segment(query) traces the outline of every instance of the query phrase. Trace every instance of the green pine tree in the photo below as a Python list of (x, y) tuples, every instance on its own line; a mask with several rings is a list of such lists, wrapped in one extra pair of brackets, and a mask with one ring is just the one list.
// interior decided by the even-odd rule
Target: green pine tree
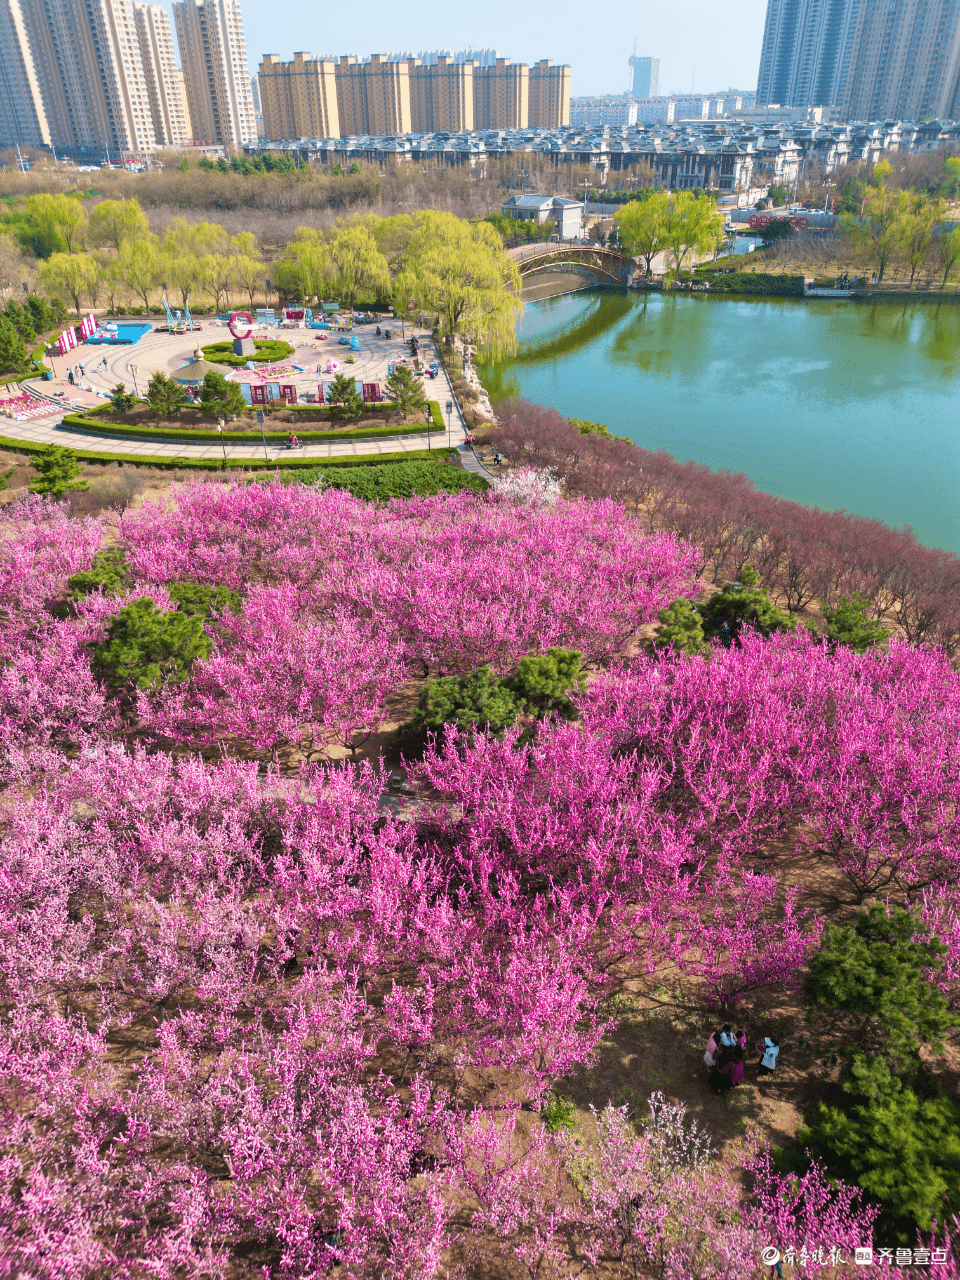
[(428, 404), (421, 385), (408, 367), (397, 365), (386, 381), (387, 399), (396, 405), (401, 418), (409, 418), (414, 412), (424, 410)]
[(150, 380), (147, 391), (147, 400), (153, 410), (162, 416), (171, 417), (178, 415), (186, 400), (185, 388), (159, 370)]
[(106, 595), (122, 594), (126, 587), (127, 565), (122, 548), (110, 547), (95, 553), (90, 570), (80, 572), (70, 577), (67, 584), (71, 594), (77, 597), (99, 591)]
[(421, 692), (415, 718), (422, 728), (435, 731), (454, 724), (464, 729), (478, 727), (498, 734), (515, 723), (521, 711), (521, 705), (499, 676), (494, 675), (489, 667), (485, 666), (465, 677), (443, 677), (428, 681)]
[(104, 641), (95, 647), (93, 666), (96, 673), (117, 690), (155, 691), (165, 683), (184, 683), (188, 678), (195, 659), (208, 657), (213, 645), (203, 626), (203, 617), (176, 610), (170, 612), (158, 609), (153, 599), (144, 597), (123, 608), (109, 624)]
[(363, 413), (364, 407), (361, 395), (357, 392), (354, 379), (338, 373), (331, 385), (327, 397), (330, 408), (330, 415), (333, 420), (347, 422), (359, 420)]
[(881, 624), (867, 617), (866, 612), (870, 602), (862, 598), (841, 599), (836, 608), (831, 608), (825, 603), (821, 604), (826, 625), (826, 637), (831, 646), (844, 645), (859, 653), (866, 653), (870, 648), (880, 647), (886, 644), (887, 634)]
[(125, 384), (120, 383), (113, 390), (111, 394), (111, 409), (116, 412), (121, 414), (129, 411), (136, 405), (137, 401), (136, 397), (125, 389)]
[(882, 1212), (876, 1227), (879, 1239), (911, 1238), (917, 1231), (929, 1235), (934, 1218), (941, 1224), (960, 1212), (960, 1108), (942, 1093), (921, 1100), (911, 1089), (906, 1088), (875, 1103), (841, 1109), (820, 1103), (814, 1124), (797, 1130), (797, 1143), (825, 1166), (831, 1175), (861, 1187), (866, 1196), (880, 1204)]
[(505, 683), (515, 696), (523, 709), (541, 718), (552, 713), (573, 721), (577, 715), (576, 707), (568, 695), (578, 683), (582, 665), (582, 654), (577, 651), (551, 648), (545, 654), (524, 657), (520, 661), (517, 674)]
[(709, 638), (717, 637), (725, 625), (733, 641), (737, 641), (742, 630), (747, 626), (754, 628), (766, 639), (776, 631), (793, 631), (798, 623), (795, 615), (780, 609), (772, 603), (767, 592), (760, 587), (760, 577), (752, 567), (746, 566), (741, 572), (736, 583), (726, 585), (701, 608), (704, 635)]
[(31, 358), (23, 339), (17, 331), (12, 322), (6, 316), (0, 315), (0, 369), (4, 372), (24, 373), (29, 370), (31, 363)]
[(246, 405), (239, 385), (228, 381), (224, 375), (216, 372), (210, 372), (205, 375), (200, 394), (201, 405), (205, 413), (217, 418), (227, 418), (240, 415), (245, 411)]
[(875, 1101), (900, 1089), (904, 1081), (914, 1078), (920, 1069), (920, 1047), (942, 1053), (946, 1031), (960, 1024), (932, 980), (942, 969), (944, 948), (937, 939), (929, 937), (916, 916), (899, 908), (877, 904), (859, 911), (854, 924), (826, 925), (818, 948), (810, 957), (803, 995), (811, 1009), (827, 1009), (842, 1032), (843, 1043), (835, 1050), (842, 1062), (841, 1079), (845, 1090)]
[(31, 463), (32, 467), (40, 473), (40, 479), (28, 487), (30, 492), (62, 497), (67, 491), (82, 491), (88, 488), (87, 481), (81, 478), (81, 468), (75, 452), (63, 446), (49, 444), (44, 447)]
[(685, 599), (677, 599), (669, 606), (659, 611), (658, 617), (660, 624), (655, 637), (655, 644), (660, 647), (671, 646), (679, 652), (692, 655), (708, 650), (709, 646), (705, 640), (701, 615), (691, 602)]
[(238, 612), (242, 603), (242, 597), (238, 592), (223, 586), (214, 587), (194, 582), (179, 582), (169, 586), (168, 591), (171, 598), (176, 601), (179, 612), (192, 617), (208, 618), (214, 613), (222, 613), (227, 610)]

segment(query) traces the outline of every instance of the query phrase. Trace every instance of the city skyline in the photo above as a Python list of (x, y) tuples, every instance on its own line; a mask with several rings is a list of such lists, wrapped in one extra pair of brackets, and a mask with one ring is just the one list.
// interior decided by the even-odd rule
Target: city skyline
[[(562, 6), (555, 27), (545, 34), (542, 18), (520, 13), (504, 0), (492, 0), (480, 14), (474, 11), (459, 16), (437, 6), (412, 14), (377, 0), (366, 6), (363, 30), (377, 32), (375, 45), (369, 35), (358, 35), (355, 13), (342, 10), (325, 11), (323, 22), (303, 22), (303, 7), (289, 0), (241, 0), (249, 69), (255, 75), (262, 56), (273, 53), (288, 62), (299, 50), (318, 57), (427, 50), (497, 49), (502, 57), (531, 65), (543, 57), (572, 67), (572, 93), (578, 95), (623, 93), (631, 84), (629, 60), (636, 39), (638, 53), (660, 59), (660, 93), (713, 92), (730, 87), (749, 90), (756, 87), (767, 0), (745, 0), (741, 6), (722, 0), (694, 0), (672, 7), (619, 3), (607, 14), (614, 19), (594, 28), (584, 23), (572, 6)], [(172, 13), (172, 0), (162, 0), (165, 7)]]

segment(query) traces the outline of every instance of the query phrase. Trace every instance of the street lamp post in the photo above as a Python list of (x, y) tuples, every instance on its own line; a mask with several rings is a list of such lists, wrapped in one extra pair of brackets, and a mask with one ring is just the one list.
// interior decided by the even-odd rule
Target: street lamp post
[(265, 463), (269, 461), (265, 439), (264, 428), (264, 413), (262, 409), (257, 409), (257, 420), (260, 427), (265, 460)]
[(445, 406), (447, 418), (448, 430), (448, 448), (452, 448), (452, 439), (451, 416), (453, 409), (453, 403), (451, 400), (447, 400)]
[(223, 465), (225, 471), (228, 463), (225, 450), (225, 444), (223, 436), (223, 432), (225, 424), (224, 419), (220, 418), (217, 423), (217, 428), (220, 435), (222, 451), (223, 451)]
[(135, 394), (139, 400), (139, 392), (137, 382), (137, 367), (131, 363), (128, 363), (128, 371), (132, 374), (133, 378)]

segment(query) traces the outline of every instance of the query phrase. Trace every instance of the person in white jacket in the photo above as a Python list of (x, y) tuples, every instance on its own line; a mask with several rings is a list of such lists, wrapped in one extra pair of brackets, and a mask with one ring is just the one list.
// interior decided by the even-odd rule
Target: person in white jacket
[(780, 1051), (779, 1043), (769, 1037), (765, 1037), (762, 1044), (758, 1046), (761, 1054), (757, 1072), (760, 1077), (772, 1075), (775, 1068), (778, 1055)]

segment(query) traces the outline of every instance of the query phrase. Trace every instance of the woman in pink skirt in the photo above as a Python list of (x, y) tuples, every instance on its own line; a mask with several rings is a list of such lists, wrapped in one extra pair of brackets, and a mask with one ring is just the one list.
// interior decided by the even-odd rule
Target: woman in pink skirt
[(741, 1084), (745, 1077), (745, 1063), (744, 1058), (747, 1041), (746, 1029), (742, 1028), (736, 1035), (737, 1043), (734, 1049), (734, 1055), (731, 1073), (731, 1082), (733, 1086)]

